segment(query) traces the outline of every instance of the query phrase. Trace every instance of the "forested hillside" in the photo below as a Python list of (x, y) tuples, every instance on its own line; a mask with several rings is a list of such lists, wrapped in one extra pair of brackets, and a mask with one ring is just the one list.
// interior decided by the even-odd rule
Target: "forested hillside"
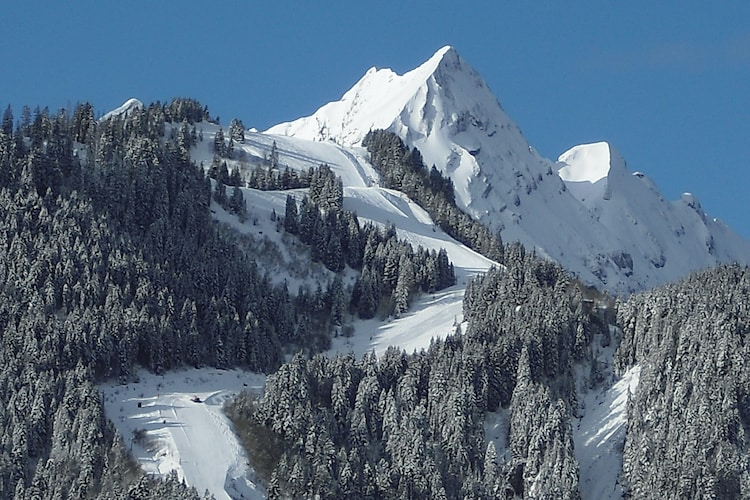
[[(0, 490), (4, 496), (78, 498), (89, 496), (118, 497), (135, 487), (141, 497), (166, 498), (163, 484), (148, 493), (152, 480), (138, 482), (140, 473), (130, 464), (103, 413), (94, 381), (110, 377), (128, 380), (137, 364), (157, 372), (184, 365), (241, 366), (258, 371), (271, 371), (281, 364), (284, 345), (317, 345), (315, 337), (329, 334), (310, 328), (310, 317), (330, 315), (325, 302), (295, 297), (257, 272), (253, 262), (224, 237), (209, 215), (210, 183), (201, 170), (189, 160), (188, 150), (195, 137), (193, 122), (206, 118), (206, 111), (192, 100), (175, 100), (97, 122), (90, 105), (80, 104), (73, 113), (24, 110), (16, 127), (10, 108), (5, 112), (0, 139), (0, 330), (2, 334), (0, 392), (4, 404), (0, 410)], [(174, 498), (184, 498), (189, 493), (173, 480)]]
[[(199, 123), (210, 118), (207, 108), (188, 98), (133, 108), (96, 121), (91, 105), (79, 104), (73, 112), (23, 109), (17, 121), (9, 107), (0, 123), (0, 402), (0, 498), (200, 498), (173, 475), (159, 479), (144, 477), (104, 414), (96, 383), (103, 380), (132, 381), (141, 366), (157, 374), (184, 366), (238, 367), (271, 374), (262, 397), (241, 396), (230, 409), (237, 422), (244, 422), (266, 453), (256, 466), (273, 498), (579, 498), (579, 468), (574, 447), (574, 425), (582, 410), (582, 391), (607, 389), (613, 381), (600, 372), (599, 348), (622, 339), (614, 359), (617, 375), (638, 364), (641, 384), (629, 400), (620, 485), (628, 498), (745, 498), (750, 496), (748, 433), (750, 422), (750, 373), (747, 368), (750, 283), (746, 267), (723, 267), (617, 302), (586, 288), (557, 265), (516, 244), (502, 245), (500, 238), (456, 208), (450, 180), (424, 165), (418, 150), (408, 148), (394, 135), (375, 130), (365, 140), (382, 183), (418, 201), (442, 230), (504, 264), (467, 283), (463, 318), (453, 334), (411, 354), (392, 347), (382, 357), (317, 354), (329, 346), (331, 334), (357, 318), (399, 318), (417, 295), (452, 286), (457, 279), (446, 252), (416, 248), (398, 237), (398, 227), (360, 223), (356, 213), (343, 209), (341, 181), (326, 164), (302, 173), (283, 170), (272, 155), (246, 179), (223, 163), (232, 156), (232, 140), (241, 141), (242, 125), (232, 122), (226, 139), (212, 143), (218, 155), (206, 173), (190, 159), (190, 151), (203, 139)], [(293, 290), (261, 273), (252, 253), (210, 214), (212, 199), (240, 217), (246, 216), (241, 187), (247, 182), (259, 189), (290, 190), (277, 229), (298, 240), (313, 262), (329, 269), (316, 290)], [(485, 435), (485, 419), (490, 412), (505, 424), (499, 442)], [(341, 277), (344, 270), (354, 276), (349, 286)]]
[[(471, 283), (464, 306), (469, 329), (433, 343), (427, 351), (408, 354), (392, 348), (380, 360), (368, 355), (358, 361), (350, 356), (302, 358), (298, 356), (269, 378), (263, 399), (256, 403), (244, 398), (234, 410), (262, 427), (258, 435), (272, 434), (285, 451), (271, 467), (269, 491), (272, 497), (319, 495), (326, 498), (492, 498), (518, 495), (539, 498), (577, 498), (578, 473), (572, 443), (571, 415), (577, 409), (573, 362), (590, 363), (590, 341), (596, 333), (607, 332), (607, 325), (584, 310), (580, 292), (560, 267), (526, 253), (516, 244), (505, 249), (508, 270), (494, 270)], [(483, 424), (486, 411), (509, 411), (509, 452), (500, 460), (494, 445), (486, 443)]]
[[(190, 99), (177, 99), (170, 103), (138, 107), (96, 121), (92, 106), (81, 103), (73, 112), (24, 109), (17, 124), (9, 107), (5, 112), (0, 133), (0, 363), (0, 396), (6, 404), (0, 410), (0, 491), (3, 497), (113, 498), (124, 495), (185, 498), (189, 493), (173, 478), (163, 485), (140, 477), (105, 418), (94, 382), (107, 379), (131, 380), (138, 365), (157, 373), (183, 366), (239, 367), (269, 373), (281, 364), (285, 352), (303, 349), (314, 352), (327, 347), (332, 329), (351, 308), (363, 315), (372, 315), (386, 299), (384, 314), (404, 312), (417, 290), (435, 290), (453, 283), (452, 267), (445, 255), (410, 249), (391, 234), (372, 227), (360, 228), (355, 214), (342, 212), (339, 197), (327, 205), (328, 187), (338, 183), (326, 168), (311, 173), (310, 201), (305, 197), (298, 221), (288, 214), (284, 226), (311, 246), (314, 258), (338, 272), (347, 264), (364, 270), (353, 291), (344, 289), (340, 279), (325, 283), (315, 293), (303, 290), (294, 295), (259, 272), (254, 262), (211, 217), (209, 206), (212, 196), (239, 212), (237, 189), (227, 198), (221, 177), (214, 190), (204, 172), (189, 159), (190, 147), (202, 139), (194, 124), (209, 118), (207, 109)], [(334, 244), (342, 233), (353, 237)]]
[(670, 285), (633, 297), (619, 308), (618, 321), (625, 333), (616, 358), (621, 371), (636, 363), (642, 367), (639, 389), (631, 400), (624, 454), (623, 481), (627, 493), (634, 498), (646, 498), (656, 491), (671, 498), (747, 498), (750, 494), (750, 344), (750, 271), (746, 268), (730, 266), (697, 274), (678, 284)]

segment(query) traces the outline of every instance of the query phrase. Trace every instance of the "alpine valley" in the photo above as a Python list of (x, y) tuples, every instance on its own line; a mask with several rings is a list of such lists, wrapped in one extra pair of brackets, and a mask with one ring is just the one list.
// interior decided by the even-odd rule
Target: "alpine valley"
[(98, 118), (88, 102), (56, 113), (24, 107), (17, 122), (9, 106), (0, 129), (0, 398), (0, 498), (550, 498), (750, 498), (750, 271), (750, 243), (705, 213), (693, 193), (669, 202), (643, 172), (631, 172), (614, 146), (604, 142), (575, 146), (553, 161), (541, 157), (526, 141), (480, 76), (452, 47), (444, 47), (419, 67), (402, 75), (372, 67), (342, 98), (305, 117), (258, 132), (236, 118), (222, 125), (202, 103), (188, 98), (145, 104), (133, 98)]

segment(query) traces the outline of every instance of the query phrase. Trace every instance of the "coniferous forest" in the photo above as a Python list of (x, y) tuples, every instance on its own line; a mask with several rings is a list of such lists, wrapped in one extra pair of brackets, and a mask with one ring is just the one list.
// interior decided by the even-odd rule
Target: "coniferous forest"
[[(750, 373), (747, 335), (750, 322), (750, 274), (746, 268), (727, 266), (697, 274), (681, 282), (620, 300), (591, 299), (590, 292), (561, 268), (516, 244), (507, 244), (456, 208), (451, 181), (422, 163), (420, 154), (384, 131), (372, 131), (365, 143), (387, 187), (401, 190), (423, 206), (448, 234), (503, 264), (468, 283), (464, 304), (465, 323), (452, 335), (412, 354), (392, 348), (382, 356), (320, 355), (345, 317), (400, 316), (416, 296), (454, 285), (456, 276), (446, 253), (415, 248), (398, 238), (396, 228), (375, 228), (343, 208), (341, 181), (324, 165), (301, 174), (272, 168), (244, 180), (221, 164), (221, 156), (230, 157), (232, 141), (244, 141), (242, 124), (233, 121), (208, 173), (189, 159), (190, 148), (202, 139), (195, 124), (211, 119), (207, 108), (192, 99), (175, 99), (97, 121), (89, 103), (52, 113), (47, 108), (5, 110), (0, 127), (0, 402), (0, 498), (201, 498), (173, 476), (157, 479), (144, 476), (105, 416), (96, 383), (105, 380), (130, 381), (139, 366), (158, 373), (184, 366), (240, 367), (270, 374), (263, 396), (242, 395), (228, 410), (236, 421), (245, 421), (271, 452), (259, 467), (272, 498), (579, 498), (579, 470), (573, 442), (573, 422), (581, 407), (576, 372), (585, 367), (590, 387), (603, 387), (594, 347), (619, 341), (614, 361), (618, 375), (637, 364), (643, 370), (637, 392), (630, 396), (620, 484), (628, 498), (746, 498), (750, 496)], [(337, 276), (314, 291), (293, 292), (271, 280), (210, 215), (211, 199), (242, 217), (245, 206), (239, 186), (243, 181), (262, 189), (307, 188), (306, 197), (288, 197), (281, 228), (307, 246), (312, 258)], [(488, 411), (507, 416), (506, 451), (485, 437), (484, 420)], [(338, 273), (348, 268), (358, 271), (355, 285), (345, 288)]]

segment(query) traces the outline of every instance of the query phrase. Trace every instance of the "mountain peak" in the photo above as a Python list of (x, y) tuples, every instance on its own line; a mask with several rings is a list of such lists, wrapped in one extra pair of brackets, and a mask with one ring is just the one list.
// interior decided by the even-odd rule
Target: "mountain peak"
[(423, 66), (432, 66), (436, 68), (440, 65), (454, 65), (460, 62), (460, 57), (455, 48), (449, 45), (446, 45), (438, 50), (428, 61), (423, 64)]
[[(291, 136), (319, 141), (331, 140), (341, 145), (350, 146), (359, 144), (368, 131), (376, 128), (387, 129), (400, 133), (398, 121), (414, 124), (421, 120), (431, 121), (437, 109), (446, 107), (441, 105), (455, 96), (462, 98), (468, 97), (474, 102), (475, 89), (484, 89), (484, 94), (490, 94), (484, 82), (474, 70), (463, 61), (454, 47), (447, 45), (438, 50), (426, 61), (416, 68), (401, 75), (388, 68), (380, 69), (373, 67), (339, 100), (324, 105), (313, 115), (277, 125), (267, 130), (267, 133)], [(453, 114), (461, 115), (464, 109), (457, 109), (454, 104), (445, 109), (449, 116)], [(484, 101), (496, 102), (495, 96), (485, 96)], [(406, 114), (413, 114), (412, 119), (408, 119)]]
[(445, 45), (437, 51), (436, 52), (433, 57), (439, 56), (441, 59), (447, 55), (453, 56), (454, 57), (458, 56), (458, 54), (456, 50), (453, 46), (449, 45)]
[[(750, 245), (733, 237), (706, 218), (696, 217), (696, 203), (673, 204), (664, 200), (655, 185), (641, 173), (630, 174), (623, 158), (607, 141), (577, 146), (560, 156), (557, 164), (538, 155), (504, 111), (482, 77), (448, 44), (415, 69), (400, 75), (389, 69), (370, 69), (340, 100), (326, 104), (310, 116), (273, 127), (266, 132), (316, 141), (331, 141), (342, 147), (359, 146), (370, 129), (385, 129), (398, 135), (408, 146), (418, 148), (427, 166), (434, 166), (453, 181), (456, 203), (468, 214), (502, 233), (504, 241), (519, 241), (540, 254), (561, 262), (586, 283), (596, 284), (622, 294), (686, 275), (687, 271), (725, 261), (747, 262)], [(687, 238), (685, 234), (708, 236)]]

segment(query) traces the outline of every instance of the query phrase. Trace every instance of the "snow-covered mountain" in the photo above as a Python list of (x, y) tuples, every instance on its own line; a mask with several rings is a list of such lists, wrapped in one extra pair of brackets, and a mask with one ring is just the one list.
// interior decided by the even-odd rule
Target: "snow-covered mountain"
[[(395, 224), (400, 238), (429, 249), (445, 248), (456, 269), (457, 285), (417, 298), (407, 314), (387, 320), (353, 320), (353, 335), (333, 338), (331, 352), (382, 353), (392, 345), (409, 351), (428, 347), (433, 337), (445, 337), (463, 323), (463, 301), (467, 280), (497, 264), (462, 245), (437, 228), (427, 213), (405, 195), (379, 186), (379, 177), (360, 142), (370, 129), (383, 128), (395, 132), (453, 180), (458, 203), (471, 215), (501, 231), (505, 241), (519, 240), (544, 255), (557, 260), (587, 282), (623, 294), (685, 276), (691, 270), (731, 261), (750, 263), (750, 244), (718, 221), (708, 218), (692, 194), (670, 203), (643, 173), (630, 173), (622, 156), (606, 143), (579, 145), (562, 154), (556, 162), (539, 157), (504, 111), (480, 76), (451, 47), (444, 47), (419, 68), (400, 76), (389, 70), (372, 69), (339, 101), (327, 104), (312, 116), (276, 126), (263, 133), (247, 130), (228, 166), (249, 169), (264, 165), (274, 149), (279, 165), (302, 171), (325, 163), (343, 180), (345, 208), (378, 225)], [(162, 475), (173, 469), (190, 485), (208, 489), (219, 498), (260, 498), (264, 494), (218, 409), (223, 398), (236, 391), (247, 376), (204, 372), (172, 377), (143, 377), (142, 384), (123, 392), (119, 386), (102, 387), (108, 414), (125, 436), (143, 430), (147, 447), (135, 449), (135, 455), (149, 472)], [(612, 365), (615, 343), (595, 351), (611, 385), (590, 390), (583, 366), (576, 367), (581, 401), (573, 436), (581, 480), (580, 489), (583, 498), (621, 498), (619, 483), (629, 395), (638, 388), (640, 368), (634, 367), (615, 383)], [(249, 216), (244, 222), (212, 202), (213, 217), (242, 234), (242, 244), (259, 251), (258, 266), (274, 280), (287, 283), (292, 290), (331, 278), (324, 268), (313, 263), (303, 245), (279, 229), (277, 214), (283, 213), (287, 195), (304, 196), (304, 190), (264, 191), (242, 188)], [(199, 125), (201, 140), (190, 151), (192, 159), (208, 167), (214, 159), (213, 143), (220, 125), (204, 122)], [(486, 417), (487, 436), (500, 455), (507, 453), (507, 409)], [(143, 105), (132, 99), (106, 116), (125, 115)], [(203, 451), (207, 436), (216, 444), (207, 461)], [(189, 399), (196, 394), (209, 404), (195, 406)], [(142, 405), (133, 404), (133, 394), (144, 394)], [(260, 379), (250, 384), (259, 390)]]
[[(243, 389), (261, 392), (264, 375), (204, 368), (159, 375), (140, 373), (138, 382), (124, 387), (118, 382), (102, 384), (101, 389), (107, 414), (122, 436), (141, 436), (131, 444), (131, 453), (147, 474), (162, 475), (175, 471), (179, 479), (201, 491), (207, 490), (217, 498), (267, 498), (260, 481), (247, 463), (247, 457), (222, 410), (225, 401)], [(334, 144), (246, 131), (244, 142), (235, 144), (236, 157), (243, 160), (226, 160), (232, 166), (261, 161), (275, 146), (280, 164), (299, 171), (326, 163), (344, 182), (344, 207), (357, 213), (359, 219), (381, 226), (391, 223), (397, 227), (398, 237), (414, 245), (437, 251), (444, 248), (455, 267), (457, 285), (415, 299), (408, 312), (399, 318), (355, 320), (353, 336), (338, 336), (332, 340), (331, 353), (355, 353), (358, 357), (372, 351), (381, 356), (391, 345), (410, 351), (428, 348), (433, 338), (442, 338), (454, 332), (455, 326), (463, 320), (463, 301), (467, 280), (497, 264), (454, 240), (438, 228), (426, 212), (402, 193), (377, 186), (378, 174), (365, 160), (366, 151), (360, 148), (343, 148)], [(296, 238), (278, 229), (277, 214), (283, 214), (287, 195), (303, 197), (306, 190), (268, 191), (242, 188), (249, 219), (242, 221), (213, 201), (210, 207), (214, 218), (242, 235), (243, 245), (256, 253), (256, 264), (276, 282), (285, 282), (294, 293), (302, 284), (313, 288), (333, 277), (321, 264), (313, 262), (305, 248)], [(214, 154), (211, 144), (220, 126), (205, 122), (199, 125), (204, 140), (193, 146), (190, 157), (199, 164), (210, 165)], [(343, 274), (346, 281), (354, 278), (351, 270)], [(191, 398), (196, 396), (204, 403), (197, 404)]]
[(400, 76), (389, 69), (371, 69), (338, 101), (326, 104), (311, 116), (272, 127), (266, 133), (324, 142), (332, 142), (343, 149), (359, 146), (367, 131), (381, 127), (399, 135), (408, 145), (419, 148), (428, 166), (433, 164), (453, 179), (458, 204), (473, 216), (500, 231), (506, 242), (517, 240), (564, 265), (586, 282), (620, 294), (640, 290), (688, 275), (690, 271), (726, 262), (750, 263), (750, 244), (717, 220), (707, 217), (694, 195), (685, 195), (675, 203), (665, 200), (645, 174), (628, 172), (623, 158), (606, 143), (577, 146), (560, 156), (557, 163), (539, 156), (506, 113), (479, 74), (451, 47), (443, 47), (421, 66)]

